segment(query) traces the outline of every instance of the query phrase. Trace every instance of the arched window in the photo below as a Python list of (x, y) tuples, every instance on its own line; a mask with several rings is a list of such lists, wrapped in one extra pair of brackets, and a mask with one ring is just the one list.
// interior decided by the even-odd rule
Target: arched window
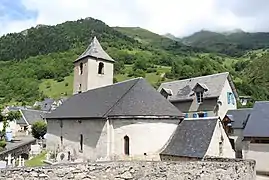
[(100, 62), (98, 66), (98, 74), (104, 74), (104, 63)]
[(82, 76), (83, 72), (83, 63), (81, 61), (80, 66), (80, 73)]
[(124, 153), (125, 155), (129, 155), (130, 154), (129, 147), (129, 138), (130, 137), (126, 136), (124, 138)]
[(83, 152), (83, 134), (80, 134), (80, 151)]

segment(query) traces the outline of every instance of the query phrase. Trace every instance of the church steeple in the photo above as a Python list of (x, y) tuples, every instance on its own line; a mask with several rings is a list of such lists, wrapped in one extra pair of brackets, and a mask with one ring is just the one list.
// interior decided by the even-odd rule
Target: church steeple
[(79, 57), (75, 62), (86, 57), (91, 57), (99, 59), (101, 59), (113, 62), (115, 61), (104, 51), (97, 38), (95, 37), (94, 37), (90, 44), (87, 48)]
[(74, 68), (74, 94), (87, 91), (91, 89), (113, 84), (113, 65), (114, 61), (103, 49), (96, 37), (94, 37), (91, 42), (90, 44), (87, 48), (74, 62), (75, 67)]

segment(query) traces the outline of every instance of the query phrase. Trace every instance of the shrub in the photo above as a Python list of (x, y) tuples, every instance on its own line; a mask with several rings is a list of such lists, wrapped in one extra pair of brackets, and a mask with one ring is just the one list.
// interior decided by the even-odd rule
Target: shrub
[(41, 120), (36, 122), (32, 125), (32, 136), (37, 139), (42, 139), (47, 132), (47, 123), (46, 125), (45, 121)]
[(69, 83), (66, 82), (65, 85), (66, 87), (69, 86)]
[(6, 142), (2, 140), (0, 142), (0, 148), (5, 148), (6, 146)]

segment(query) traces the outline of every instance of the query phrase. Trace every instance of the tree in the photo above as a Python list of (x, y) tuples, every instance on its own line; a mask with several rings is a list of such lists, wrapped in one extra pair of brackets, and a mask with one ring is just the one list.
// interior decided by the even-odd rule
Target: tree
[(31, 132), (33, 137), (37, 139), (43, 139), (45, 134), (47, 133), (47, 125), (45, 121), (41, 120), (36, 122), (32, 125), (32, 132)]

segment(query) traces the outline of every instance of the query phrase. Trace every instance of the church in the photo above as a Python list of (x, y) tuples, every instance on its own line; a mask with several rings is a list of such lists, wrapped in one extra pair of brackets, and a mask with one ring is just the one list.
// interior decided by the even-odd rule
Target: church
[[(46, 135), (47, 143), (47, 151), (68, 154), (69, 159), (78, 159), (86, 161), (140, 160), (161, 160), (164, 158), (181, 154), (176, 152), (178, 147), (172, 144), (178, 144), (177, 136), (181, 136), (182, 128), (191, 131), (198, 121), (193, 121), (193, 123), (185, 123), (181, 126), (184, 116), (181, 112), (160, 93), (156, 90), (143, 78), (137, 78), (118, 83), (113, 84), (113, 65), (115, 61), (104, 51), (95, 36), (86, 51), (74, 61), (74, 94), (60, 106), (45, 116), (48, 130)], [(217, 119), (212, 121), (205, 121), (199, 128), (200, 135), (194, 136), (197, 131), (189, 132), (188, 143), (184, 143), (189, 150), (203, 152), (197, 157), (195, 153), (191, 154), (191, 158), (201, 158), (212, 155), (227, 157), (234, 157), (234, 152), (225, 133), (220, 130), (222, 126), (219, 124)], [(191, 141), (206, 144), (202, 146), (190, 147)], [(207, 123), (211, 124), (209, 131)], [(207, 137), (204, 143), (203, 137)], [(183, 145), (180, 151), (185, 148)], [(180, 141), (185, 141), (182, 137)], [(188, 158), (188, 154), (183, 155)]]

